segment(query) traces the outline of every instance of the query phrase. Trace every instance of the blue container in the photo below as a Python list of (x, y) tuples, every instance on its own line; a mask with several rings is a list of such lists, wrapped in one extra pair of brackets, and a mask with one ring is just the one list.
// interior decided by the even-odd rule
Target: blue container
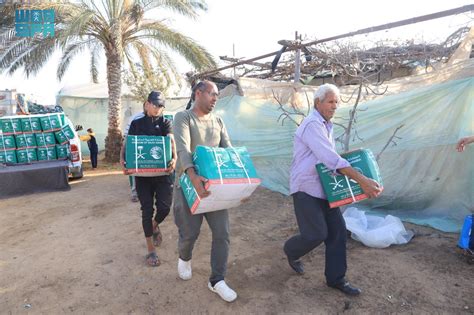
[(469, 215), (465, 217), (464, 223), (461, 231), (460, 238), (458, 244), (459, 247), (465, 249), (470, 249), (468, 248), (474, 249), (474, 244), (473, 237), (474, 239), (473, 230), (473, 219), (474, 215)]

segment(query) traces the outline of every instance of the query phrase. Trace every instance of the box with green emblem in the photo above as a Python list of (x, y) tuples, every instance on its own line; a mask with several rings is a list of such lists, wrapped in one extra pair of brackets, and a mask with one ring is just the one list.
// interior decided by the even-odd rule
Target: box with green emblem
[(213, 148), (215, 147), (197, 146), (193, 155), (194, 168), (199, 175), (208, 179), (205, 189), (211, 191), (211, 195), (205, 198), (201, 199), (198, 195), (187, 174), (183, 174), (180, 178), (180, 185), (192, 214), (203, 213), (236, 207), (241, 204), (241, 200), (249, 197), (261, 182), (256, 172), (255, 168), (246, 147)]
[(59, 144), (64, 144), (69, 142), (69, 140), (74, 138), (74, 133), (72, 129), (69, 125), (66, 125), (62, 127), (61, 130), (57, 131), (54, 132), (55, 136), (56, 139)]
[(54, 133), (50, 132), (52, 133), (39, 133), (35, 134), (37, 145), (38, 147), (55, 145), (56, 143), (55, 137)]
[(4, 135), (18, 134), (23, 132), (22, 131), (21, 126), (21, 122), (20, 118), (14, 117), (1, 117), (0, 120), (0, 128), (2, 131)]
[(15, 139), (16, 143), (18, 149), (25, 148), (36, 148), (37, 146), (35, 134), (28, 134), (22, 133), (24, 134), (19, 134), (15, 135)]
[(166, 119), (171, 121), (172, 123), (174, 119), (174, 115), (170, 114), (165, 114), (162, 116)]
[(0, 150), (0, 164), (16, 164), (17, 162), (16, 150)]
[(61, 145), (59, 143), (56, 147), (57, 159), (67, 159), (69, 156), (70, 149), (68, 144), (65, 144)]
[(43, 131), (55, 131), (60, 130), (65, 123), (64, 113), (54, 113), (52, 114), (48, 114), (40, 117), (40, 121), (41, 125)]
[(128, 135), (126, 143), (126, 168), (130, 174), (137, 174), (146, 173), (153, 174), (154, 176), (165, 175), (169, 174), (164, 172), (167, 169), (168, 163), (172, 158), (171, 143), (170, 137), (154, 136), (142, 136)]
[(0, 150), (11, 150), (16, 149), (16, 145), (15, 138), (13, 135), (4, 135), (0, 133)]
[(40, 118), (36, 116), (28, 116), (20, 118), (22, 131), (25, 133), (37, 133), (42, 131), (41, 123), (40, 122)]
[[(320, 179), (322, 185), (328, 201), (331, 208), (333, 208), (363, 200), (368, 199), (357, 182), (345, 176), (327, 168), (324, 164), (321, 163), (316, 165), (316, 169), (319, 175)], [(363, 175), (376, 181), (382, 186), (382, 181), (378, 166), (373, 153), (367, 149), (360, 149), (340, 155), (350, 163), (353, 168), (363, 174)]]
[(27, 149), (17, 149), (16, 151), (17, 159), (18, 163), (29, 163), (37, 161), (37, 154), (36, 149), (31, 149), (25, 148)]
[(56, 147), (54, 146), (51, 146), (47, 147), (41, 147), (37, 148), (37, 157), (38, 161), (42, 161), (55, 160), (57, 159)]

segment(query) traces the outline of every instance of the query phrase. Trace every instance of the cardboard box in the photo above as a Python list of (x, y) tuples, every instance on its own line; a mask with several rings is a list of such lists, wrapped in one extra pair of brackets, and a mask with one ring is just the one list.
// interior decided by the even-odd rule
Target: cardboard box
[(193, 214), (203, 213), (236, 207), (240, 205), (242, 199), (250, 197), (261, 181), (258, 177), (250, 157), (245, 147), (225, 148), (214, 148), (202, 146), (197, 146), (193, 156), (196, 171), (199, 175), (208, 179), (205, 189), (211, 191), (211, 195), (203, 199), (200, 199), (187, 174), (183, 174), (180, 178), (180, 185), (190, 209)]
[(66, 125), (62, 127), (61, 130), (54, 132), (54, 134), (59, 144), (65, 144), (69, 142), (69, 140), (74, 138), (75, 136), (73, 131), (69, 125)]
[(47, 147), (41, 147), (37, 148), (37, 157), (38, 161), (42, 161), (55, 160), (57, 159), (56, 147), (54, 146), (51, 146)]
[(56, 145), (56, 151), (57, 159), (67, 159), (69, 156), (70, 151), (69, 144), (60, 144)]
[[(346, 176), (340, 174), (328, 169), (324, 164), (321, 163), (316, 165), (316, 169), (318, 173), (330, 207), (333, 208), (348, 204), (354, 203), (368, 198), (363, 192), (359, 184)], [(349, 162), (352, 167), (367, 177), (373, 179), (382, 185), (382, 181), (377, 163), (374, 156), (370, 150), (365, 149), (358, 150), (343, 154), (340, 155)]]
[(37, 133), (35, 134), (36, 142), (38, 147), (55, 145), (56, 143), (55, 137), (54, 133)]
[(36, 116), (30, 117), (32, 116), (28, 116), (20, 118), (22, 131), (25, 133), (37, 133), (42, 131), (41, 123), (40, 122), (40, 118)]
[(165, 114), (162, 116), (166, 119), (170, 120), (172, 123), (174, 120), (174, 115), (170, 114)]
[(16, 149), (16, 145), (15, 138), (13, 135), (3, 135), (1, 132), (0, 135), (0, 150), (12, 150)]
[(40, 117), (40, 121), (42, 129), (42, 130), (47, 132), (50, 131), (56, 131), (60, 130), (63, 125), (65, 125), (65, 121), (64, 114), (62, 113), (54, 113), (50, 114), (47, 114), (43, 116)]
[(16, 151), (17, 159), (18, 163), (29, 163), (37, 161), (37, 150), (35, 149), (30, 149), (26, 148), (28, 149), (17, 149)]
[(155, 176), (164, 175), (169, 175), (165, 171), (169, 162), (172, 158), (171, 141), (169, 137), (153, 136), (140, 136), (128, 135), (126, 143), (126, 154), (125, 158), (126, 162), (126, 169), (132, 174), (138, 174), (147, 173)]
[(17, 134), (22, 133), (21, 125), (21, 121), (19, 118), (9, 117), (1, 117), (0, 120), (0, 128), (2, 131), (4, 135), (6, 135)]
[(16, 150), (0, 150), (0, 164), (16, 164), (17, 162)]
[(34, 134), (16, 134), (15, 137), (16, 144), (18, 149), (27, 148), (35, 148), (37, 147), (36, 138)]

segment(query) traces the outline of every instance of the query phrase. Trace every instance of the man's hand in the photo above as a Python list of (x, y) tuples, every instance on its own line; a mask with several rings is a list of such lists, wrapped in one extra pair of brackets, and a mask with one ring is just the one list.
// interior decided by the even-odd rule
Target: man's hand
[(469, 136), (471, 137), (466, 137), (462, 138), (458, 141), (456, 145), (456, 149), (458, 152), (462, 152), (465, 150), (465, 146), (473, 142), (474, 142), (474, 136)]
[(126, 175), (132, 174), (131, 173), (125, 166), (125, 161), (121, 156), (120, 160), (120, 164), (122, 168), (123, 173)]
[(166, 172), (170, 173), (174, 171), (176, 166), (176, 159), (172, 158), (174, 159), (171, 159), (168, 163), (168, 169), (167, 167)]
[(378, 197), (383, 190), (379, 183), (372, 179), (365, 177), (361, 181), (360, 179), (359, 184), (364, 192), (368, 197), (369, 198), (374, 198)]
[(204, 184), (209, 180), (201, 176), (194, 174), (189, 174), (190, 179), (200, 198), (204, 198), (208, 197), (211, 193), (212, 192), (208, 191), (204, 188)]

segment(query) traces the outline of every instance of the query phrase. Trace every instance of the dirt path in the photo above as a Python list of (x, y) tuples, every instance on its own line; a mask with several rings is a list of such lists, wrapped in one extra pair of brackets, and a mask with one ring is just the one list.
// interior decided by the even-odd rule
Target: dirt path
[(193, 265), (193, 279), (187, 282), (178, 279), (176, 270), (177, 256), (176, 245), (177, 231), (171, 214), (162, 226), (164, 241), (158, 252), (163, 264), (157, 268), (146, 267), (144, 263), (145, 247), (138, 204), (130, 202), (127, 179), (116, 171), (100, 169), (94, 172), (87, 172), (83, 179), (71, 183), (72, 191), (38, 194), (0, 200), (0, 314), (56, 314), (61, 313), (104, 314), (241, 313), (360, 313), (474, 313), (474, 265), (469, 265), (460, 258), (455, 248), (458, 235), (442, 233), (428, 228), (410, 225), (418, 234), (408, 245), (381, 250), (368, 248), (352, 240), (348, 244), (349, 279), (365, 291), (359, 298), (348, 298), (324, 285), (324, 245), (304, 258), (307, 273), (303, 276), (296, 276), (288, 267), (281, 248), (285, 239), (296, 231), (291, 199), (265, 189), (259, 189), (245, 206), (231, 210), (231, 248), (227, 281), (239, 294), (238, 301), (228, 305), (208, 290), (210, 233), (205, 223), (194, 252)]

